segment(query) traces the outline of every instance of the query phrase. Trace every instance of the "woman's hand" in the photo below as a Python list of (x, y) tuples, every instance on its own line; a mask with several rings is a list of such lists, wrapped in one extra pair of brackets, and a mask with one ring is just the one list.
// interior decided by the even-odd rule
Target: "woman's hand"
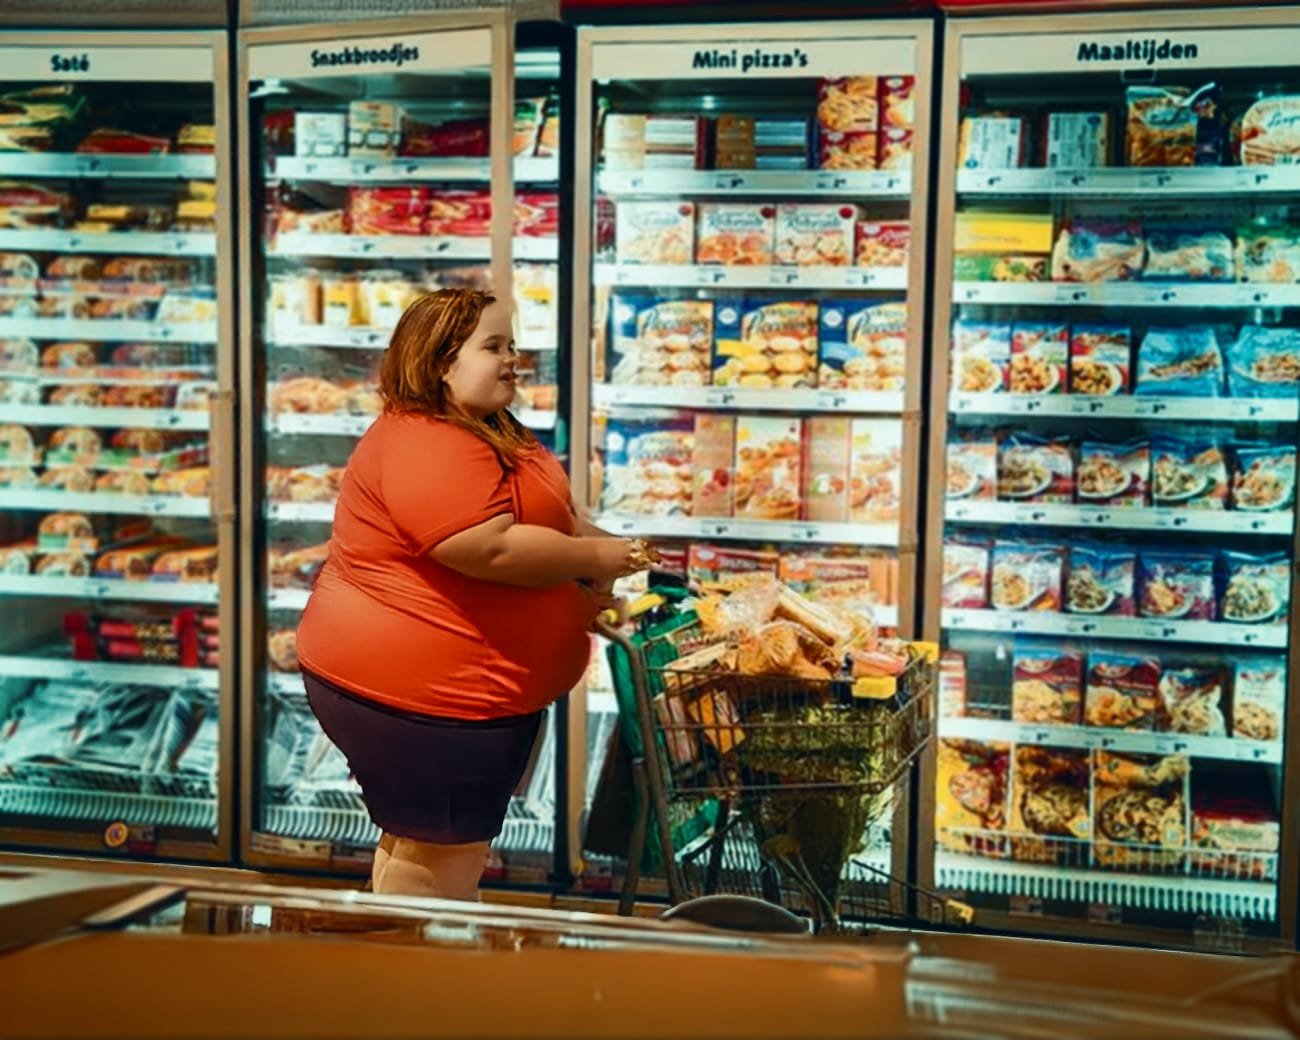
[(617, 580), (647, 569), (658, 560), (658, 554), (641, 539), (599, 538), (592, 540), (595, 550), (595, 558), (591, 580), (598, 586), (610, 586)]

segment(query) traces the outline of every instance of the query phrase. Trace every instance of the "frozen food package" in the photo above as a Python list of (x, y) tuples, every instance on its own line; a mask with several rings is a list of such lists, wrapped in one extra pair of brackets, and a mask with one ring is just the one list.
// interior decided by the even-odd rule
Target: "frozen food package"
[(1095, 809), (1094, 854), (1099, 865), (1151, 870), (1176, 868), (1183, 864), (1188, 838), (1188, 808), (1187, 785), (1191, 764), (1186, 756), (1123, 755), (1097, 750), (1094, 754), (1094, 783), (1093, 802)]
[(838, 389), (860, 391), (897, 392), (904, 389), (908, 334), (908, 309), (905, 301), (873, 302), (866, 305), (838, 300), (822, 304), (820, 311), (820, 361), (817, 384), (821, 389)]
[(99, 475), (95, 480), (94, 490), (98, 493), (137, 495), (149, 495), (152, 489), (150, 477), (146, 473), (129, 470), (111, 470)]
[(1013, 656), (1012, 716), (1015, 721), (1034, 724), (1077, 725), (1080, 720), (1083, 696), (1084, 663), (1082, 655), (1071, 647), (1026, 641), (1016, 643)]
[(822, 130), (818, 138), (818, 165), (821, 170), (873, 170), (877, 168), (879, 157), (879, 134), (875, 132), (835, 132)]
[(1084, 712), (1084, 723), (1090, 726), (1136, 730), (1153, 730), (1161, 711), (1160, 684), (1161, 662), (1153, 657), (1122, 653), (1095, 651), (1089, 654)]
[(773, 263), (773, 247), (778, 208), (766, 203), (700, 203), (698, 207), (695, 258), (697, 264), (744, 265), (768, 266)]
[(320, 570), (329, 555), (329, 545), (329, 543), (306, 547), (290, 546), (270, 546), (267, 551), (268, 572), (271, 588), (290, 588), (311, 589)]
[(849, 204), (783, 203), (776, 207), (774, 262), (779, 265), (812, 266), (847, 266), (853, 262), (856, 225), (862, 213), (857, 207)]
[(9, 575), (28, 575), (33, 573), (39, 553), (37, 542), (33, 540), (26, 540), (21, 542), (0, 546), (0, 574)]
[(40, 363), (41, 352), (33, 341), (23, 339), (0, 339), (0, 372), (30, 372), (37, 368)]
[(1226, 878), (1265, 882), (1277, 880), (1282, 824), (1277, 800), (1267, 774), (1262, 771), (1198, 761), (1191, 777), (1191, 867), (1197, 877)]
[(29, 489), (38, 487), (38, 480), (35, 470), (29, 467), (19, 466), (0, 466), (0, 488), (25, 488)]
[(1070, 546), (1066, 587), (1066, 609), (1071, 613), (1133, 617), (1137, 611), (1135, 595), (1137, 560), (1136, 552), (1130, 548), (1105, 544), (1080, 543)]
[(1009, 369), (1009, 391), (1014, 394), (1045, 394), (1064, 393), (1066, 389), (1066, 377), (1069, 349), (1069, 329), (1065, 323), (1048, 321), (1028, 322), (1020, 321), (1012, 326), (1011, 355)]
[(0, 463), (11, 464), (28, 464), (39, 462), (40, 458), (35, 435), (25, 427), (13, 424), (0, 425)]
[(876, 572), (886, 569), (890, 561), (885, 555), (839, 556), (820, 556), (803, 553), (782, 554), (777, 578), (796, 592), (817, 603), (834, 607), (865, 618), (873, 618), (875, 606), (888, 602), (888, 596), (881, 592), (882, 584)]
[(1055, 222), (1052, 214), (1018, 208), (1014, 211), (977, 209), (964, 209), (957, 212), (954, 233), (954, 248), (959, 257), (969, 254), (988, 254), (1000, 257), (1011, 255), (1027, 255), (1034, 256), (1050, 253), (1054, 242)]
[(854, 262), (857, 266), (879, 268), (902, 268), (907, 266), (910, 246), (911, 222), (906, 220), (861, 220), (856, 225)]
[(1042, 503), (1074, 503), (1076, 482), (1073, 452), (1067, 441), (1043, 438), (1034, 435), (1017, 432), (1001, 437), (999, 444), (998, 475), (998, 498), (1007, 500)]
[(1224, 394), (1224, 368), (1222, 355), (1214, 329), (1206, 326), (1184, 326), (1167, 328), (1153, 327), (1148, 329), (1137, 351), (1135, 390), (1136, 395), (1203, 397), (1218, 397)]
[(104, 448), (104, 444), (101, 434), (96, 430), (86, 427), (66, 427), (52, 431), (46, 444), (47, 452), (66, 455), (76, 458), (90, 459), (101, 454)]
[(313, 158), (346, 156), (348, 138), (346, 114), (339, 112), (319, 112), (299, 111), (294, 113), (294, 148), (296, 156)]
[(1219, 90), (1213, 83), (1194, 90), (1177, 86), (1135, 85), (1127, 88), (1127, 165), (1141, 167), (1171, 167), (1201, 165), (1215, 166), (1222, 162), (1227, 129), (1220, 108)]
[(724, 591), (730, 593), (751, 585), (762, 584), (776, 578), (779, 566), (779, 553), (771, 550), (757, 550), (729, 547), (692, 544), (689, 549), (688, 562), (688, 580), (691, 587), (704, 591)]
[(1162, 281), (1229, 282), (1236, 280), (1233, 238), (1218, 226), (1161, 224), (1146, 227), (1147, 254), (1143, 279)]
[(1161, 673), (1159, 684), (1161, 707), (1157, 728), (1170, 732), (1193, 735), (1222, 737), (1226, 735), (1225, 711), (1226, 701), (1223, 671), (1216, 665), (1172, 665), (1166, 664)]
[(1111, 154), (1111, 114), (1105, 111), (1065, 111), (1048, 113), (1043, 143), (1043, 165), (1049, 169), (1089, 169), (1109, 166)]
[(1039, 255), (1008, 253), (960, 253), (954, 259), (954, 280), (959, 281), (1024, 283), (1050, 281), (1050, 257), (1046, 254)]
[(852, 418), (835, 415), (815, 415), (807, 418), (804, 424), (805, 439), (803, 473), (804, 481), (803, 498), (806, 519), (813, 522), (846, 523), (849, 519), (849, 490), (852, 438)]
[(1300, 330), (1247, 325), (1242, 327), (1236, 339), (1226, 350), (1227, 375), (1229, 396), (1255, 398), (1291, 398), (1300, 396)]
[(1103, 396), (1129, 393), (1132, 344), (1131, 330), (1128, 326), (1106, 324), (1074, 324), (1070, 334), (1070, 393)]
[(1092, 220), (1076, 219), (1068, 222), (1060, 231), (1052, 251), (1052, 280), (1061, 282), (1096, 283), (1133, 280), (1141, 277), (1146, 262), (1147, 246), (1142, 230), (1137, 224)]
[(1237, 465), (1232, 477), (1232, 505), (1234, 509), (1253, 511), (1292, 511), (1295, 503), (1296, 453), (1293, 447), (1253, 445), (1238, 445), (1235, 451)]
[(730, 517), (733, 509), (733, 485), (732, 472), (735, 456), (736, 417), (731, 415), (708, 413), (700, 413), (694, 416), (693, 447), (693, 486), (692, 515), (698, 517)]
[(612, 353), (610, 360), (610, 382), (618, 384), (676, 386), (707, 386), (712, 361), (714, 302), (707, 300), (674, 300), (643, 293), (617, 293), (611, 297), (610, 342)]
[(913, 129), (915, 125), (915, 77), (909, 75), (880, 77), (879, 82), (879, 97), (880, 121), (883, 128)]
[(860, 76), (821, 80), (818, 89), (818, 104), (817, 113), (820, 126), (826, 130), (836, 132), (874, 132), (879, 128), (878, 78), (871, 76)]
[(1011, 169), (1025, 165), (1028, 134), (1025, 119), (1017, 116), (972, 116), (963, 117), (960, 124), (958, 148), (958, 165), (960, 169)]
[(1228, 469), (1223, 449), (1214, 441), (1166, 435), (1152, 438), (1152, 501), (1155, 506), (1220, 510), (1227, 509), (1229, 493)]
[(1138, 560), (1138, 612), (1140, 616), (1168, 620), (1196, 620), (1213, 621), (1217, 619), (1217, 603), (1215, 579), (1215, 557), (1211, 553), (1143, 550)]
[(992, 858), (1005, 858), (1008, 853), (1005, 833), (1008, 821), (1009, 801), (1010, 745), (1005, 743), (984, 743), (968, 740), (942, 739), (937, 742), (936, 759), (935, 824), (936, 838), (940, 846), (956, 851)]
[(395, 156), (402, 133), (403, 110), (395, 103), (363, 100), (350, 101), (348, 113), (348, 155), (353, 156), (376, 157), (383, 158)]
[(973, 434), (948, 442), (945, 485), (947, 499), (958, 499), (991, 501), (997, 499), (998, 446), (996, 436), (992, 432)]
[(1259, 623), (1286, 624), (1290, 601), (1291, 569), (1288, 556), (1284, 553), (1254, 555), (1238, 552), (1225, 552), (1222, 557), (1223, 567), (1223, 592), (1219, 615), (1227, 622), (1252, 624)]
[(40, 475), (38, 486), (48, 490), (57, 490), (75, 494), (89, 493), (95, 491), (95, 476), (92, 470), (81, 466), (62, 466), (58, 467), (49, 467)]
[(1238, 281), (1260, 284), (1293, 284), (1300, 281), (1300, 227), (1270, 221), (1238, 227), (1236, 245), (1236, 267)]
[(96, 577), (126, 580), (144, 580), (149, 577), (154, 561), (164, 553), (177, 547), (176, 541), (168, 539), (138, 544), (127, 547), (106, 550), (97, 556), (94, 566)]
[(606, 435), (606, 465), (604, 509), (613, 512), (665, 516), (689, 516), (692, 501), (694, 478), (692, 467), (693, 439), (693, 420), (646, 418), (635, 421), (610, 421)]
[(1011, 353), (1011, 324), (958, 319), (952, 326), (951, 350), (953, 367), (952, 380), (955, 390), (962, 393), (980, 393), (1001, 392), (1006, 389)]
[(902, 476), (902, 426), (895, 420), (853, 418), (852, 427), (852, 453), (850, 487), (850, 521), (856, 523), (895, 523), (899, 520)]
[(713, 379), (715, 385), (754, 388), (789, 388), (811, 387), (815, 384), (818, 352), (818, 305), (812, 301), (782, 300), (764, 295), (739, 300), (719, 300), (715, 305), (716, 366)]
[(1149, 504), (1151, 479), (1151, 446), (1148, 441), (1138, 440), (1119, 443), (1085, 440), (1080, 445), (1078, 469), (1076, 474), (1077, 494), (1080, 503), (1092, 505), (1142, 507)]
[(896, 171), (912, 169), (915, 132), (912, 128), (887, 128), (880, 132), (878, 144), (879, 152), (878, 165), (881, 170)]
[(50, 344), (41, 353), (41, 366), (49, 368), (73, 369), (94, 367), (97, 363), (97, 353), (95, 345), (80, 342)]
[(675, 265), (691, 263), (694, 257), (695, 205), (689, 202), (640, 202), (620, 202), (616, 207), (616, 254), (618, 263)]
[(937, 689), (938, 711), (939, 718), (949, 718), (964, 717), (967, 713), (967, 683), (968, 677), (966, 656), (960, 652), (948, 650), (941, 654), (938, 667), (938, 685)]
[(548, 98), (543, 97), (515, 97), (512, 143), (512, 155), (517, 156), (530, 157), (535, 152)]
[(738, 517), (775, 520), (796, 520), (800, 517), (802, 427), (798, 418), (742, 415), (738, 417), (736, 427), (735, 512)]
[(1060, 545), (999, 540), (994, 543), (991, 555), (991, 604), (997, 610), (1059, 612), (1063, 604), (1063, 573), (1066, 549)]
[(1083, 842), (1091, 835), (1090, 791), (1091, 761), (1088, 751), (1045, 746), (1020, 746), (1015, 749), (1015, 767), (1011, 785), (1010, 856), (1018, 862), (1078, 866), (1086, 864), (1087, 845)]
[(1293, 95), (1277, 95), (1262, 98), (1251, 105), (1242, 118), (1241, 127), (1240, 161), (1243, 166), (1275, 165), (1292, 165), (1300, 163), (1300, 97)]
[(963, 609), (987, 609), (989, 605), (988, 589), (989, 585), (990, 546), (985, 543), (948, 538), (943, 545), (943, 577), (941, 595), (941, 603), (944, 608)]
[(1262, 741), (1277, 741), (1281, 739), (1285, 714), (1287, 690), (1285, 657), (1269, 657), (1261, 656), (1241, 658), (1233, 661), (1232, 716), (1232, 736), (1240, 738)]

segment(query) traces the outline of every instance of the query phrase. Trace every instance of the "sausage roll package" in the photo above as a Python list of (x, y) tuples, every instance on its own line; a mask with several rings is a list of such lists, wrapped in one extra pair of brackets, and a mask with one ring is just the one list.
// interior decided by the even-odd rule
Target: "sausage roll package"
[(1279, 741), (1282, 736), (1287, 690), (1286, 659), (1280, 655), (1273, 657), (1250, 657), (1237, 659), (1233, 664), (1232, 689), (1232, 733), (1234, 737), (1260, 741)]
[(1065, 548), (1057, 545), (1004, 541), (996, 541), (992, 551), (991, 604), (997, 610), (1057, 612), (1061, 610)]
[(1013, 659), (1012, 717), (1015, 721), (1036, 724), (1077, 725), (1080, 720), (1083, 696), (1084, 665), (1083, 656), (1072, 648), (1026, 641), (1016, 643)]
[(1094, 652), (1089, 654), (1084, 712), (1085, 725), (1133, 730), (1153, 730), (1161, 708), (1159, 684), (1162, 664), (1155, 658), (1122, 653)]
[(28, 429), (19, 425), (6, 424), (0, 426), (0, 463), (11, 464), (30, 464), (39, 462), (40, 458), (35, 435)]
[(1147, 244), (1140, 227), (1134, 223), (1123, 223), (1098, 220), (1071, 220), (1060, 232), (1053, 249), (1052, 260), (1052, 279), (1060, 282), (1097, 283), (1134, 280), (1141, 277), (1146, 262)]
[(1226, 701), (1224, 675), (1219, 666), (1183, 665), (1166, 665), (1161, 673), (1159, 686), (1161, 706), (1158, 728), (1166, 731), (1192, 735), (1221, 737), (1227, 734), (1225, 716)]
[(1274, 882), (1277, 878), (1277, 855), (1281, 846), (1281, 814), (1269, 779), (1264, 772), (1199, 761), (1191, 776), (1191, 864), (1198, 876)]
[(998, 479), (998, 497), (1003, 500), (1040, 503), (1073, 503), (1075, 498), (1075, 469), (1073, 452), (1068, 442), (1043, 438), (1024, 433), (1013, 433), (1003, 437), (999, 444)]
[(902, 268), (907, 267), (911, 235), (911, 223), (904, 220), (859, 220), (855, 232), (855, 264), (864, 267), (879, 267)]
[(1091, 783), (1091, 759), (1088, 751), (1052, 747), (1022, 746), (1016, 748), (1011, 788), (1011, 857), (1020, 862), (1086, 867), (1087, 845), (1073, 843), (1090, 837), (1092, 830), (1090, 807)]
[(1206, 326), (1188, 326), (1175, 328), (1149, 328), (1138, 349), (1135, 394), (1140, 395), (1208, 397), (1222, 396), (1224, 392), (1224, 370), (1222, 354), (1214, 330)]
[(1230, 396), (1252, 398), (1292, 398), (1300, 396), (1300, 330), (1247, 325), (1241, 329), (1236, 340), (1226, 350), (1228, 390)]
[(1010, 745), (1002, 742), (986, 743), (966, 740), (944, 739), (937, 742), (936, 763), (935, 817), (936, 837), (941, 846), (957, 851), (995, 858), (1005, 858), (1008, 853), (1005, 834), (1009, 813)]
[(1058, 322), (1019, 322), (1012, 326), (1011, 354), (1009, 372), (1009, 388), (1011, 393), (1036, 395), (1062, 393), (1066, 391), (1066, 379), (1069, 350), (1069, 331), (1066, 324)]
[(1213, 441), (1165, 435), (1152, 438), (1152, 503), (1159, 508), (1173, 507), (1218, 510), (1227, 509), (1229, 493), (1228, 468), (1222, 448)]
[(990, 549), (988, 544), (949, 539), (944, 541), (941, 604), (944, 608), (961, 609), (987, 609), (989, 605), (988, 589), (989, 585)]
[(1095, 750), (1093, 775), (1094, 833), (1094, 854), (1098, 863), (1108, 867), (1145, 869), (1174, 868), (1183, 865), (1188, 838), (1188, 782), (1190, 763), (1186, 756), (1124, 755)]
[(1069, 550), (1068, 577), (1066, 584), (1066, 608), (1070, 613), (1131, 617), (1137, 612), (1135, 595), (1137, 562), (1136, 552), (1126, 547), (1084, 543), (1072, 545)]
[(1217, 620), (1216, 572), (1215, 557), (1209, 553), (1147, 550), (1140, 553), (1138, 569), (1138, 612), (1139, 616), (1167, 620)]
[(1296, 453), (1294, 448), (1244, 444), (1236, 446), (1235, 453), (1237, 465), (1232, 480), (1232, 507), (1237, 510), (1254, 511), (1293, 511), (1295, 501)]
[(754, 550), (729, 547), (691, 544), (688, 557), (688, 580), (692, 588), (704, 590), (722, 590), (729, 593), (753, 584), (763, 584), (776, 577), (780, 563), (780, 554), (771, 550)]
[(1148, 441), (1134, 441), (1118, 443), (1085, 440), (1080, 444), (1079, 463), (1077, 473), (1077, 495), (1080, 503), (1093, 505), (1143, 507), (1149, 503), (1151, 478), (1151, 447)]
[(1223, 571), (1223, 590), (1220, 615), (1224, 621), (1249, 624), (1264, 623), (1283, 625), (1287, 622), (1292, 577), (1289, 557), (1285, 552), (1259, 556), (1236, 552), (1227, 552), (1222, 555)]

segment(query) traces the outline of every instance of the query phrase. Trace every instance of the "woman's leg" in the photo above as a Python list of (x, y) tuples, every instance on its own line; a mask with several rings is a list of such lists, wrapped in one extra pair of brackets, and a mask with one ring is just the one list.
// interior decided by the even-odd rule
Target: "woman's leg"
[(385, 867), (390, 859), (395, 838), (386, 832), (382, 832), (374, 853), (371, 878), (371, 891), (379, 891), (379, 880)]
[(478, 886), (486, 866), (489, 841), (458, 845), (436, 845), (396, 836), (382, 872), (375, 875), (374, 892), (382, 894), (422, 896), (473, 902), (477, 897)]

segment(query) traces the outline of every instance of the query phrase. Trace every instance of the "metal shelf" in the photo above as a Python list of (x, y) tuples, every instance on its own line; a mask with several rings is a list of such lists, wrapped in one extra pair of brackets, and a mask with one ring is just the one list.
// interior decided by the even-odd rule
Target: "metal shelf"
[(650, 286), (733, 289), (842, 290), (862, 289), (903, 291), (907, 289), (908, 273), (906, 268), (829, 267), (681, 265), (595, 264), (592, 281), (598, 286)]
[(30, 338), (38, 340), (77, 340), (103, 342), (169, 342), (203, 344), (216, 344), (218, 339), (216, 323), (185, 325), (147, 321), (89, 320), (50, 318), (0, 318), (0, 338)]
[(900, 415), (904, 408), (904, 393), (799, 389), (790, 390), (719, 387), (671, 387), (595, 384), (592, 389), (592, 401), (595, 406), (614, 407), (625, 405), (719, 410), (825, 412), (851, 412), (857, 414), (877, 414)]
[(210, 503), (206, 497), (184, 497), (129, 495), (102, 492), (78, 493), (41, 489), (0, 489), (0, 509), (51, 512), (80, 512), (90, 514), (113, 514), (205, 518), (210, 516)]
[(98, 600), (115, 600), (145, 602), (214, 605), (218, 602), (218, 586), (210, 583), (182, 582), (166, 582), (158, 580), (135, 580), (50, 577), (39, 575), (14, 575), (0, 574), (0, 595), (38, 596)]
[(1237, 738), (1134, 731), (1081, 726), (1029, 724), (1015, 721), (958, 717), (948, 717), (939, 719), (938, 734), (940, 738), (954, 738), (981, 741), (1007, 741), (1011, 743), (1159, 755), (1185, 754), (1191, 757), (1230, 761), (1282, 764), (1282, 742), (1260, 742)]
[(1163, 195), (1223, 196), (1300, 192), (1300, 170), (1286, 166), (1215, 167), (1051, 169), (960, 170), (957, 177), (957, 194), (1013, 196), (1036, 195), (1088, 195), (1149, 197), (1156, 190)]
[(958, 415), (1077, 417), (1107, 419), (1222, 421), (1295, 422), (1300, 418), (1300, 403), (1296, 399), (1168, 397), (1127, 395), (1103, 396), (1076, 394), (1036, 395), (1001, 393), (953, 393), (949, 399), (949, 412)]
[(958, 304), (1046, 306), (1142, 307), (1209, 309), (1240, 309), (1262, 307), (1300, 307), (1300, 284), (1168, 283), (1134, 281), (1088, 284), (1047, 282), (1029, 283), (993, 282), (954, 282), (953, 301)]
[(138, 231), (90, 232), (55, 230), (0, 230), (0, 250), (27, 250), (56, 253), (102, 253), (171, 256), (216, 256), (216, 233), (178, 233)]
[(710, 171), (680, 170), (603, 171), (598, 174), (598, 191), (604, 195), (676, 198), (686, 195), (722, 193), (731, 196), (765, 196), (805, 194), (851, 198), (908, 198), (911, 193), (911, 173), (907, 171), (783, 171), (737, 170)]
[[(268, 416), (268, 432), (281, 435), (308, 435), (361, 437), (379, 417), (370, 415), (358, 415), (286, 413)], [(557, 420), (557, 412), (528, 409), (511, 409), (523, 425), (535, 430), (549, 430), (555, 427)]]
[(293, 502), (268, 502), (266, 509), (266, 515), (269, 520), (284, 522), (306, 522), (332, 524), (334, 518), (335, 502), (317, 503)]
[(772, 542), (800, 542), (812, 544), (845, 544), (866, 547), (900, 547), (900, 533), (896, 524), (817, 523), (719, 518), (715, 519), (611, 514), (605, 514), (594, 519), (597, 526), (618, 535), (677, 538), (699, 538)]
[(164, 179), (214, 179), (216, 175), (216, 159), (214, 155), (118, 155), (70, 153), (9, 153), (0, 156), (0, 176), (37, 177)]
[[(491, 163), (490, 159), (438, 158), (308, 158), (292, 156), (280, 156), (268, 163), (267, 178), (303, 180), (334, 181), (347, 184), (367, 182), (489, 182), (491, 178)], [(559, 180), (559, 158), (515, 158), (513, 176), (515, 183), (553, 183)]]
[(0, 783), (0, 814), (10, 818), (23, 816), (94, 821), (101, 823), (128, 819), (133, 824), (217, 831), (217, 798), (183, 798), (170, 795), (140, 794), (108, 790), (74, 790), (26, 786), (19, 783)]
[(0, 676), (40, 679), (57, 679), (75, 682), (94, 682), (119, 683), (215, 691), (219, 688), (220, 674), (216, 669), (187, 668), (164, 665), (84, 661), (77, 661), (61, 658), (13, 655), (1, 655), (0, 660)]
[[(490, 261), (492, 254), (491, 240), (486, 237), (435, 237), (411, 235), (368, 236), (362, 235), (291, 233), (278, 235), (267, 249), (270, 257), (326, 257), (389, 260), (411, 259), (419, 260)], [(556, 261), (559, 254), (558, 239), (551, 237), (515, 237), (512, 251), (515, 260)]]
[(205, 409), (166, 409), (77, 405), (23, 405), (7, 404), (2, 407), (6, 422), (40, 426), (64, 426), (119, 427), (203, 431), (209, 430), (209, 412)]
[[(393, 327), (302, 325), (276, 327), (267, 338), (268, 345), (279, 347), (308, 347), (383, 351), (387, 349), (393, 331)], [(526, 352), (549, 352), (558, 349), (555, 341), (542, 343), (522, 342), (517, 344), (518, 350)]]
[(1193, 643), (1251, 648), (1284, 649), (1287, 644), (1287, 626), (1278, 624), (1250, 625), (1196, 620), (1190, 621), (1163, 621), (1154, 619), (1051, 613), (946, 608), (941, 612), (941, 625), (944, 629), (1016, 634), (1060, 635), (1081, 638)]
[(1289, 535), (1294, 531), (1295, 522), (1293, 513), (1267, 513), (1094, 505), (1031, 504), (1025, 503), (951, 500), (946, 503), (945, 519), (954, 523), (1016, 524), (1067, 527), (1234, 534), (1238, 533)]

